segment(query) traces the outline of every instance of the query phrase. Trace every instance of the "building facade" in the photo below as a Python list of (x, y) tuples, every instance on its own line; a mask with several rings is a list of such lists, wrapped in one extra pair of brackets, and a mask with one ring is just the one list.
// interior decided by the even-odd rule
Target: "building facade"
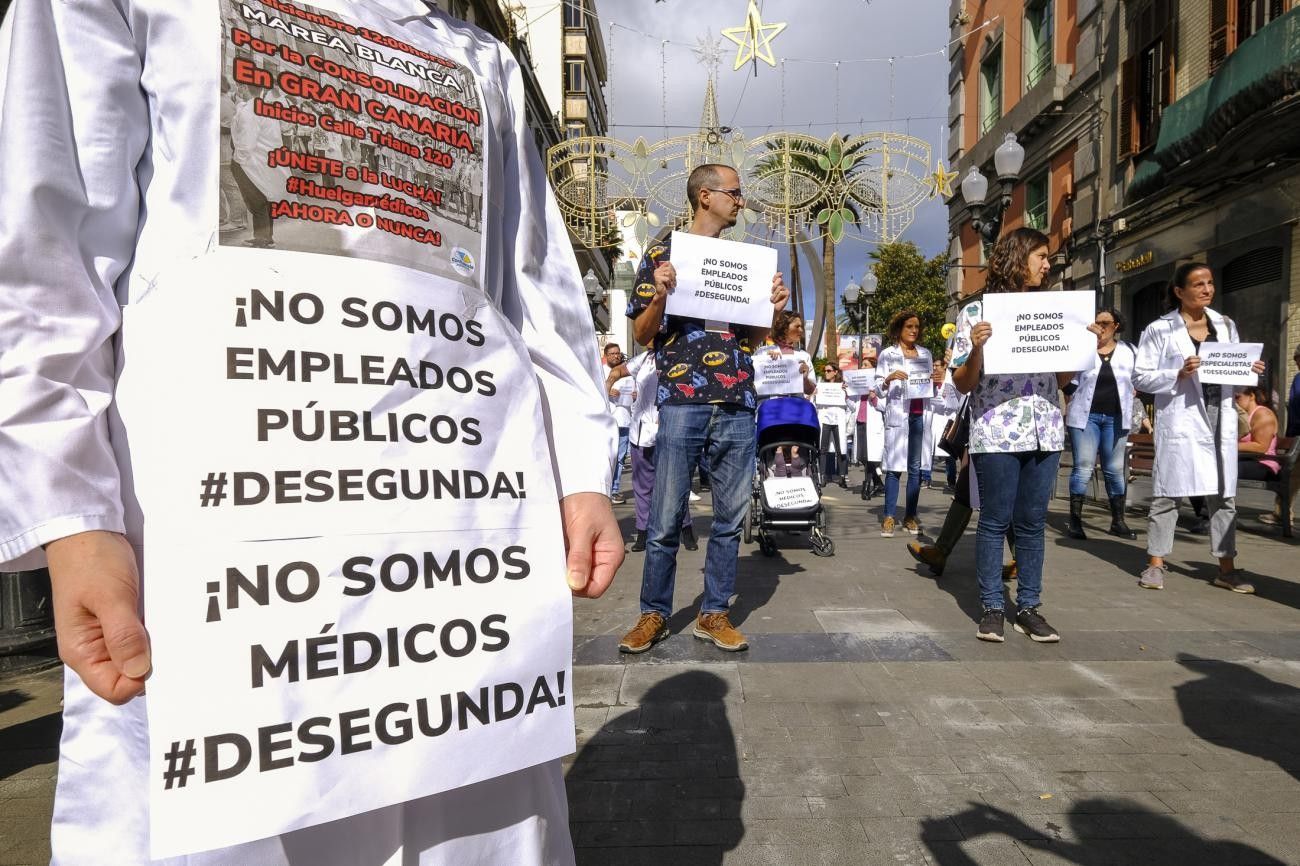
[(1295, 370), (1290, 358), (1300, 340), (1300, 105), (1300, 11), (1295, 0), (1150, 0), (1126, 3), (1118, 39), (1121, 51), (1113, 96), (1116, 200), (1109, 222), (1109, 296), (1129, 313), (1134, 339), (1146, 323), (1165, 311), (1165, 289), (1180, 262), (1202, 260), (1214, 271), (1217, 293), (1214, 306), (1235, 320), (1244, 341), (1263, 343), (1270, 387), (1284, 394)]

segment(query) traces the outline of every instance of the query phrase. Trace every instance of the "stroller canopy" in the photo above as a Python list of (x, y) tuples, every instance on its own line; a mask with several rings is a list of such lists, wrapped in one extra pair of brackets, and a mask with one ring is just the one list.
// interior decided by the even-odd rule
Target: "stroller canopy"
[(820, 429), (816, 409), (812, 403), (800, 397), (774, 397), (759, 404), (757, 415), (757, 442), (759, 446), (780, 441), (805, 442), (815, 446), (818, 442)]

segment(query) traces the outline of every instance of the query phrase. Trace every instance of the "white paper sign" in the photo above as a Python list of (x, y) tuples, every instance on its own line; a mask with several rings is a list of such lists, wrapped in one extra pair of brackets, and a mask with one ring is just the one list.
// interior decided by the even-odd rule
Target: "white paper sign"
[(983, 299), (985, 320), (992, 325), (992, 334), (984, 347), (983, 372), (991, 374), (1014, 374), (1079, 371), (1085, 369), (1092, 363), (1097, 344), (1095, 335), (1086, 330), (1095, 315), (1095, 293), (1087, 291), (1053, 292), (988, 293)]
[(773, 358), (765, 351), (754, 353), (753, 360), (756, 393), (761, 396), (803, 395), (804, 376), (799, 369), (800, 362), (796, 357), (783, 355)]
[(822, 407), (844, 407), (846, 403), (846, 396), (843, 384), (838, 382), (818, 382), (814, 399), (817, 406)]
[(806, 509), (817, 505), (819, 498), (814, 481), (808, 477), (799, 477), (795, 478), (768, 478), (763, 481), (764, 494), (769, 507), (780, 510)]
[(1206, 342), (1201, 345), (1199, 353), (1201, 360), (1198, 370), (1198, 379), (1203, 384), (1217, 384), (1239, 386), (1253, 386), (1259, 384), (1259, 375), (1251, 369), (1253, 364), (1261, 358), (1263, 347), (1263, 343), (1214, 343)]
[(907, 398), (912, 399), (929, 399), (934, 395), (933, 380), (933, 368), (931, 363), (923, 357), (918, 359), (907, 359), (905, 363), (908, 375), (907, 390)]
[(674, 231), (671, 237), (671, 260), (677, 275), (676, 288), (667, 296), (666, 313), (673, 315), (770, 328), (773, 316), (771, 300), (773, 278), (777, 271), (777, 251), (767, 247)]
[[(156, 859), (264, 838), (496, 777), (572, 752), (571, 609), (554, 481), (536, 380), (517, 332), (479, 293), (434, 275), (375, 262), (288, 252), (222, 249), (159, 274), (148, 297), (125, 308), (121, 340), (127, 358), (116, 399), (133, 455), (134, 495), (144, 516), (145, 613), (155, 660), (148, 697), (151, 846)], [(411, 327), (392, 328), (393, 310), (410, 317)]]
[(844, 382), (849, 396), (863, 396), (873, 389), (877, 377), (874, 368), (843, 371)]
[(636, 387), (634, 377), (628, 376), (617, 381), (613, 388), (618, 392), (617, 405), (627, 408), (631, 408), (633, 404)]

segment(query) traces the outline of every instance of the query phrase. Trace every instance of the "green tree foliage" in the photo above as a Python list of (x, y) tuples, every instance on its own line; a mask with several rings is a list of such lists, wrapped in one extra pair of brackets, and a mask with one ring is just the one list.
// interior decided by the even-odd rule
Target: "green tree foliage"
[[(922, 343), (937, 357), (942, 357), (946, 342), (940, 333), (946, 317), (947, 304), (943, 266), (946, 258), (941, 254), (927, 260), (914, 242), (908, 241), (882, 245), (870, 254), (872, 270), (879, 281), (878, 288), (870, 303), (870, 331), (883, 334), (894, 315), (905, 309), (914, 310), (921, 318), (924, 330)], [(856, 330), (856, 323), (852, 323), (849, 334)]]

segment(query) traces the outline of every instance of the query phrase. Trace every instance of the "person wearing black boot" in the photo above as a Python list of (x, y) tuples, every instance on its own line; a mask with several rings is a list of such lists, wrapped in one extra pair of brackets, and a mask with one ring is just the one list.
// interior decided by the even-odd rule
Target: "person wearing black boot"
[(1065, 418), (1073, 453), (1073, 466), (1069, 480), (1070, 506), (1067, 533), (1071, 539), (1086, 540), (1082, 517), (1088, 482), (1099, 453), (1111, 512), (1110, 535), (1132, 540), (1138, 536), (1125, 524), (1126, 483), (1124, 460), (1128, 433), (1131, 428), (1135, 391), (1133, 380), (1136, 350), (1116, 336), (1124, 325), (1122, 315), (1115, 308), (1105, 308), (1098, 312), (1089, 328), (1097, 337), (1097, 352), (1091, 367), (1078, 373), (1064, 391), (1071, 398)]

